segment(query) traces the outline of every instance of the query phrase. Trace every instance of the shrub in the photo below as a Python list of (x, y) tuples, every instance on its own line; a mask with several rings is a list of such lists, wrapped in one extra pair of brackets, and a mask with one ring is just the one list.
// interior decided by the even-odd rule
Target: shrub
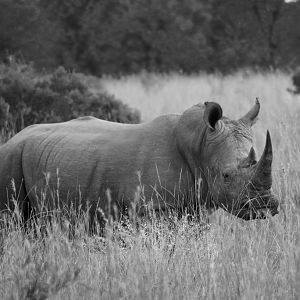
[(116, 122), (127, 123), (138, 123), (140, 120), (140, 114), (118, 100), (114, 96), (110, 95), (105, 92), (92, 93), (76, 74), (68, 72), (62, 67), (60, 67), (50, 74), (39, 74), (29, 65), (22, 65), (17, 63), (13, 63), (9, 65), (0, 65), (0, 125), (3, 131), (4, 128), (11, 128), (15, 133), (21, 130), (26, 126), (37, 123), (49, 123), (66, 121), (84, 115), (91, 115), (103, 119)]
[(295, 88), (295, 90), (291, 91), (296, 94), (300, 94), (300, 68), (297, 68), (293, 75), (292, 76), (292, 81)]

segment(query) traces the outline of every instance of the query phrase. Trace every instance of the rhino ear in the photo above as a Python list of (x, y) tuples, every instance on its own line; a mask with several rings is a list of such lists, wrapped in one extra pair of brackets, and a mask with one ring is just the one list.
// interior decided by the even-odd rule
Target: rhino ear
[(217, 103), (213, 102), (205, 102), (204, 105), (205, 103), (204, 121), (207, 126), (212, 130), (215, 130), (215, 126), (218, 121), (222, 118), (222, 110), (221, 106)]
[(256, 102), (255, 104), (249, 112), (238, 121), (242, 122), (247, 125), (251, 127), (257, 121), (257, 117), (259, 113), (260, 108), (260, 104), (258, 98), (256, 98)]

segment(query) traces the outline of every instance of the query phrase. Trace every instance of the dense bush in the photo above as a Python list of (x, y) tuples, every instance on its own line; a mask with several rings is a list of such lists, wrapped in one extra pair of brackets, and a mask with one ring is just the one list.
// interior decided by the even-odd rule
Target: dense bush
[(296, 94), (300, 94), (300, 68), (297, 68), (292, 76), (292, 81), (295, 89), (292, 92)]
[(135, 73), (145, 70), (153, 72), (163, 72), (178, 71), (188, 73), (203, 71), (221, 71), (225, 73), (241, 68), (293, 68), (300, 64), (300, 17), (300, 1), (268, 0), (165, 0), (141, 0), (137, 1), (111, 0), (51, 0), (0, 0), (0, 60), (6, 60), (11, 53), (32, 62), (38, 67), (55, 68), (60, 65), (79, 71), (96, 75), (110, 74), (114, 75)]
[(60, 67), (50, 74), (39, 74), (29, 65), (25, 65), (13, 63), (8, 66), (4, 64), (0, 65), (0, 126), (17, 132), (30, 124), (41, 123), (46, 123), (66, 121), (84, 115), (91, 115), (106, 120), (124, 123), (138, 123), (140, 120), (140, 114), (118, 100), (104, 92), (100, 93), (91, 93), (88, 88), (79, 78), (76, 74), (68, 72), (62, 67)]

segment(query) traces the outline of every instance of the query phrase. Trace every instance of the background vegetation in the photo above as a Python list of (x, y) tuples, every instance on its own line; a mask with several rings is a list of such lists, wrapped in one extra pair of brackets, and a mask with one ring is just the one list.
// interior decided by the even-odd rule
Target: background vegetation
[(102, 90), (98, 87), (97, 91), (91, 92), (80, 75), (68, 72), (61, 66), (52, 72), (37, 72), (31, 65), (21, 64), (13, 60), (8, 64), (0, 64), (0, 124), (2, 131), (2, 135), (8, 137), (29, 125), (37, 123), (63, 122), (80, 116), (91, 115), (106, 120), (124, 123), (139, 123), (140, 116), (137, 110), (133, 110), (110, 94)]
[(300, 64), (300, 18), (300, 1), (287, 3), (283, 0), (231, 0), (227, 1), (217, 0), (170, 0), (166, 1), (154, 0), (141, 0), (137, 1), (127, 0), (62, 0), (49, 1), (45, 0), (0, 0), (0, 58), (5, 59), (11, 54), (16, 54), (27, 61), (31, 61), (41, 68), (48, 67), (55, 68), (62, 64), (65, 68), (96, 75), (111, 74), (116, 75), (134, 73), (144, 70), (158, 72), (178, 71), (188, 73), (203, 71), (211, 72), (218, 70), (227, 73), (243, 67), (260, 68), (293, 68)]

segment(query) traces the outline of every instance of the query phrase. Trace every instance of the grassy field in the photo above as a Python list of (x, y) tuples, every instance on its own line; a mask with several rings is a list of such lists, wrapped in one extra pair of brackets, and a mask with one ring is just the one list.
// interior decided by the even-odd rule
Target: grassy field
[(171, 223), (156, 219), (142, 224), (138, 232), (131, 222), (125, 227), (118, 226), (114, 232), (109, 225), (106, 239), (86, 234), (84, 230), (84, 220), (78, 219), (74, 238), (70, 239), (66, 221), (61, 225), (54, 223), (46, 228), (47, 234), (40, 230), (25, 235), (10, 220), (0, 233), (0, 299), (103, 299), (300, 299), (300, 293), (300, 97), (292, 95), (285, 90), (292, 86), (287, 75), (280, 73), (255, 74), (241, 72), (230, 76), (204, 75), (193, 76), (144, 74), (120, 79), (105, 78), (98, 82), (95, 78), (87, 79), (92, 90), (104, 89), (141, 111), (143, 120), (148, 121), (161, 114), (181, 112), (195, 103), (213, 100), (222, 104), (224, 115), (233, 118), (240, 118), (253, 104), (257, 96), (261, 102), (261, 113), (254, 130), (256, 146), (260, 155), (264, 144), (266, 129), (270, 130), (274, 150), (273, 189), (281, 201), (280, 214), (269, 220), (244, 222), (220, 210), (212, 216), (210, 224), (189, 223), (185, 218), (179, 220), (173, 217)]

